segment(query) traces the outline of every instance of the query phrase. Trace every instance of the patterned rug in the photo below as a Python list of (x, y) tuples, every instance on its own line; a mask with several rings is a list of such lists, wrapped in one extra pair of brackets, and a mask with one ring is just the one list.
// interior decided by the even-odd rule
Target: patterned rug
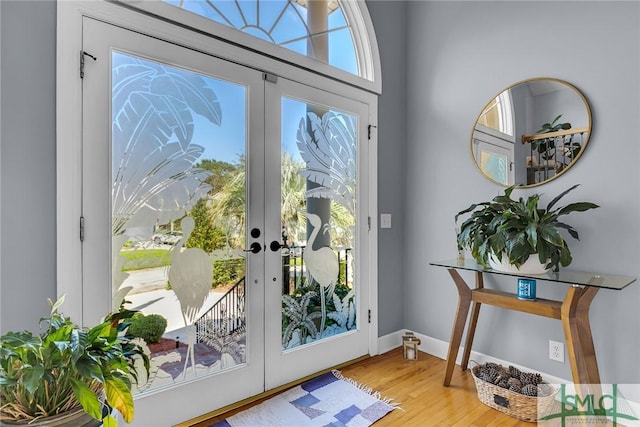
[(361, 427), (369, 426), (397, 407), (390, 399), (381, 399), (378, 393), (360, 385), (348, 378), (343, 377), (339, 371), (334, 370), (286, 391), (260, 404), (228, 418), (210, 425), (209, 427), (301, 427), (305, 426), (332, 427)]

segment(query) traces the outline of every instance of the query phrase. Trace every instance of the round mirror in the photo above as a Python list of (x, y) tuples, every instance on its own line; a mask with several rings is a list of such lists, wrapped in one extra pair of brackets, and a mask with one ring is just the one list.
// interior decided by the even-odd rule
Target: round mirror
[(516, 185), (525, 187), (539, 185), (556, 178), (564, 173), (577, 162), (585, 149), (591, 132), (591, 111), (583, 94), (567, 82), (551, 78), (536, 78), (517, 83), (507, 88), (488, 102), (478, 117), (472, 132), (471, 147), (474, 162), (483, 175), (500, 185), (509, 186)]

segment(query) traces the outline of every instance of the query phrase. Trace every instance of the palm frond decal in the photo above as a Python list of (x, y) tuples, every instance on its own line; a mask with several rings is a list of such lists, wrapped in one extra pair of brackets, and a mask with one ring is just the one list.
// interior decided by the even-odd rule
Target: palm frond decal
[(355, 199), (354, 195), (355, 183), (355, 160), (355, 120), (352, 116), (328, 110), (321, 118), (313, 112), (308, 113), (306, 120), (301, 118), (297, 133), (297, 143), (300, 154), (306, 163), (306, 168), (300, 171), (301, 176), (321, 186), (307, 191), (307, 197), (329, 198), (346, 207), (351, 214), (355, 213)]
[(339, 296), (334, 292), (332, 296), (335, 309), (335, 311), (330, 311), (327, 315), (328, 317), (336, 322), (338, 326), (343, 327), (347, 330), (355, 328), (356, 311), (355, 308), (355, 292), (352, 288), (342, 300), (341, 300)]
[(312, 299), (318, 295), (316, 291), (309, 291), (299, 297), (293, 297), (285, 294), (282, 298), (283, 308), (283, 314), (287, 320), (288, 324), (283, 332), (283, 340), (282, 342), (283, 348), (286, 348), (291, 340), (293, 333), (297, 331), (300, 335), (301, 343), (305, 343), (307, 336), (317, 337), (318, 330), (313, 320), (320, 317), (320, 313), (316, 311), (309, 313), (309, 306)]
[(193, 140), (194, 130), (194, 114), (204, 116), (210, 123), (220, 125), (222, 118), (221, 106), (215, 93), (201, 76), (179, 69), (121, 54), (114, 54), (112, 80), (113, 111), (112, 136), (112, 231), (114, 235), (122, 233), (128, 228), (149, 226), (156, 223), (162, 224), (179, 218), (211, 189), (204, 181), (211, 173), (194, 167), (204, 152), (204, 148)]
[(150, 88), (151, 93), (183, 100), (194, 112), (203, 116), (213, 123), (219, 125), (222, 120), (222, 112), (215, 92), (207, 86), (205, 81), (200, 77), (190, 73), (167, 72), (167, 74), (159, 76), (152, 80)]

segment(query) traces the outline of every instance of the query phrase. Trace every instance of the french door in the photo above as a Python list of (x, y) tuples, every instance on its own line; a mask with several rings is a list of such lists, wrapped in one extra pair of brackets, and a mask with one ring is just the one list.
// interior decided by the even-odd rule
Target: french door
[[(265, 211), (267, 250), (265, 290), (267, 314), (282, 311), (282, 322), (275, 322), (275, 317), (266, 321), (266, 361), (265, 382), (269, 389), (368, 353), (368, 271), (368, 219), (365, 198), (361, 196), (368, 193), (366, 160), (368, 156), (366, 140), (369, 113), (367, 104), (282, 78), (268, 79), (265, 87), (267, 148), (265, 154), (266, 164), (282, 166), (266, 169), (266, 198), (268, 206), (279, 200), (280, 208), (269, 208)], [(286, 246), (277, 250), (277, 241)], [(279, 257), (285, 266), (280, 269)]]
[(82, 224), (83, 324), (94, 324), (102, 314), (123, 305), (140, 311), (153, 328), (167, 321), (159, 343), (148, 343), (152, 364), (151, 377), (137, 385), (135, 425), (171, 425), (368, 353), (368, 222), (367, 195), (366, 138), (369, 113), (367, 104), (271, 75), (85, 16), (83, 21)]

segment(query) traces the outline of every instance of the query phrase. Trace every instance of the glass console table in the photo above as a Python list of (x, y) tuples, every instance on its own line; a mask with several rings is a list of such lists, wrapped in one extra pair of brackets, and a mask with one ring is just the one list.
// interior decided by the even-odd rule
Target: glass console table
[[(458, 261), (454, 259), (440, 262), (430, 262), (431, 265), (447, 268), (457, 288), (458, 294), (458, 305), (450, 340), (443, 386), (449, 386), (470, 308), (471, 312), (461, 364), (462, 371), (467, 369), (469, 358), (481, 305), (485, 304), (561, 320), (565, 336), (569, 361), (574, 384), (601, 384), (589, 320), (589, 307), (594, 297), (600, 289), (622, 290), (636, 280), (632, 277), (613, 275), (605, 275), (575, 271), (548, 272), (543, 274), (535, 275), (502, 272), (484, 268), (472, 260)], [(570, 285), (563, 301), (543, 299), (527, 300), (518, 299), (515, 294), (494, 289), (484, 288), (483, 274), (492, 274), (533, 279)], [(466, 270), (475, 272), (475, 288), (470, 288), (457, 270)]]

